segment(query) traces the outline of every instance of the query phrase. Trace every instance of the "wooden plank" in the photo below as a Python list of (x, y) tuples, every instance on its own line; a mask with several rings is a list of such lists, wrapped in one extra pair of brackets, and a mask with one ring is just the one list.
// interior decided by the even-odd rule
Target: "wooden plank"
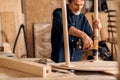
[(16, 58), (4, 57), (0, 57), (0, 66), (5, 67), (16, 70), (28, 73), (34, 75), (41, 77), (47, 77), (51, 72), (51, 66), (49, 66), (45, 65), (32, 62), (28, 61), (24, 61)]
[(52, 72), (48, 77), (44, 78), (36, 77), (36, 76), (25, 73), (18, 71), (2, 67), (0, 67), (0, 80), (62, 80), (60, 79), (65, 80), (74, 80), (72, 79), (77, 80), (117, 80), (115, 76), (101, 73), (99, 72), (91, 72), (93, 73), (89, 72), (81, 72), (77, 73), (77, 75), (74, 74), (72, 73), (67, 72), (69, 73), (64, 72), (66, 73), (60, 72), (62, 73), (56, 72)]
[(34, 26), (34, 42), (35, 46), (34, 44), (35, 48), (35, 57), (37, 58), (41, 58), (45, 57), (46, 58), (50, 58), (51, 56), (51, 44), (50, 40), (51, 34), (51, 29), (52, 25), (51, 24), (47, 24), (46, 22), (46, 24), (40, 23), (35, 23)]
[[(94, 24), (93, 26), (93, 30), (94, 36), (93, 43), (93, 47), (95, 51), (95, 55), (94, 58), (97, 62), (98, 60), (98, 47), (99, 37), (98, 39), (99, 35), (99, 32), (97, 28), (94, 28)], [(98, 0), (94, 0), (94, 20), (98, 20)]]
[(16, 36), (16, 32), (15, 19), (15, 13), (13, 12), (1, 12), (1, 16), (2, 22), (1, 20), (2, 24), (2, 42), (6, 42), (10, 44), (10, 46), (11, 50), (12, 50), (14, 42)]
[[(55, 72), (52, 72), (48, 77), (44, 78), (37, 77), (37, 78), (33, 75), (27, 74), (22, 72), (9, 69), (8, 68), (0, 67), (0, 79), (3, 78), (1, 79), (5, 78), (9, 78), (9, 80), (13, 80), (13, 78), (16, 78), (14, 80), (20, 80), (18, 79), (22, 80), (20, 79), (27, 80), (55, 80), (53, 79), (62, 80), (60, 79), (65, 80), (73, 80), (74, 77), (74, 80), (116, 80), (116, 77), (112, 75), (104, 74), (100, 72), (91, 72), (93, 73), (89, 72), (84, 71), (86, 72), (81, 71), (75, 75), (76, 74), (70, 73), (70, 72), (65, 70), (65, 71), (61, 69), (56, 69), (58, 68), (52, 70), (55, 70)], [(27, 58), (29, 59), (26, 58), (21, 60), (26, 60), (33, 61), (40, 60), (37, 58)]]
[(115, 61), (96, 61), (92, 62), (88, 61), (82, 61), (78, 62), (71, 62), (71, 65), (74, 65), (69, 67), (63, 65), (66, 63), (63, 63), (51, 64), (52, 67), (60, 68), (65, 69), (71, 69), (76, 70), (89, 71), (104, 71), (102, 72), (107, 71), (116, 71), (116, 74), (118, 74), (118, 63)]

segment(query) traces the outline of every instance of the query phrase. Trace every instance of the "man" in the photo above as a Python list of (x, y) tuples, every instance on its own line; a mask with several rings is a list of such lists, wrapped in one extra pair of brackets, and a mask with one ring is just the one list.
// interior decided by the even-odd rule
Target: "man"
[[(81, 9), (83, 8), (85, 1), (86, 0), (68, 0), (69, 4), (67, 6), (67, 14), (68, 26), (69, 40), (70, 56), (70, 60), (73, 61), (80, 61), (82, 56), (82, 49), (88, 49), (92, 48), (93, 44), (93, 42), (91, 38), (90, 38), (93, 34), (91, 27), (88, 22), (86, 18), (82, 13), (81, 15)], [(64, 45), (63, 32), (62, 15), (61, 8), (54, 10), (53, 15), (52, 31), (51, 36), (52, 51), (51, 55), (51, 59), (56, 62), (64, 62), (65, 60)], [(95, 28), (99, 28), (98, 25), (99, 21), (95, 21), (94, 23), (93, 21)]]

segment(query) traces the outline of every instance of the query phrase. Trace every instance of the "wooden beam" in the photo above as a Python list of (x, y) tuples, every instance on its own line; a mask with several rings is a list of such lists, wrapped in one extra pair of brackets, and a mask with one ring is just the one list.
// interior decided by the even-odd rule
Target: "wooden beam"
[(89, 71), (97, 71), (110, 72), (108, 73), (112, 72), (116, 72), (112, 74), (118, 74), (118, 63), (115, 61), (93, 61), (95, 62), (87, 61), (81, 61), (79, 62), (71, 62), (71, 65), (75, 65), (73, 66), (68, 67), (64, 66), (61, 66), (65, 64), (66, 63), (63, 63), (51, 64), (52, 67), (64, 69), (68, 69), (69, 71), (69, 69), (76, 70)]
[(66, 66), (70, 66), (70, 58), (69, 45), (68, 32), (68, 28), (67, 19), (67, 15), (66, 4), (66, 0), (62, 0), (62, 16), (63, 22), (63, 26), (64, 40), (64, 46), (65, 54)]
[[(95, 51), (95, 57), (94, 57), (97, 62), (98, 60), (98, 42), (99, 32), (97, 28), (93, 28), (94, 35), (94, 39), (93, 43), (94, 43), (93, 47)], [(94, 20), (98, 20), (98, 0), (94, 0)]]
[(34, 75), (41, 77), (47, 77), (47, 74), (48, 76), (51, 72), (51, 66), (47, 66), (47, 65), (40, 64), (33, 62), (28, 61), (24, 61), (20, 59), (16, 58), (4, 57), (0, 57), (0, 66), (5, 67), (19, 71), (20, 71)]

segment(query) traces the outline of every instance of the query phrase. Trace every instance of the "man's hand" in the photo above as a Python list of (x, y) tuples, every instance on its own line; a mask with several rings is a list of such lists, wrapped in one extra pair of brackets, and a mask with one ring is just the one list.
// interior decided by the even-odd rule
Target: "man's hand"
[(84, 33), (84, 36), (82, 37), (83, 45), (83, 50), (92, 48), (93, 46), (93, 41), (88, 35)]
[(93, 42), (91, 38), (84, 32), (78, 29), (73, 26), (69, 29), (69, 35), (74, 35), (72, 36), (80, 37), (82, 39), (83, 45), (83, 49), (86, 50), (84, 49), (89, 49), (93, 47)]
[(98, 19), (99, 20), (94, 20), (92, 21), (92, 25), (94, 29), (96, 28), (100, 30), (102, 28), (100, 20)]

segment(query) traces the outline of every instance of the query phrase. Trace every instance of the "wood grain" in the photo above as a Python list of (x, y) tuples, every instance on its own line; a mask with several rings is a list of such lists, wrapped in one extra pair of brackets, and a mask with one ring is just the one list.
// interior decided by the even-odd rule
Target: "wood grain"
[(4, 57), (0, 57), (0, 63), (1, 61), (0, 66), (5, 67), (16, 70), (28, 73), (34, 75), (41, 77), (47, 77), (51, 72), (51, 67), (46, 65), (35, 63), (36, 62), (24, 61), (16, 58)]

